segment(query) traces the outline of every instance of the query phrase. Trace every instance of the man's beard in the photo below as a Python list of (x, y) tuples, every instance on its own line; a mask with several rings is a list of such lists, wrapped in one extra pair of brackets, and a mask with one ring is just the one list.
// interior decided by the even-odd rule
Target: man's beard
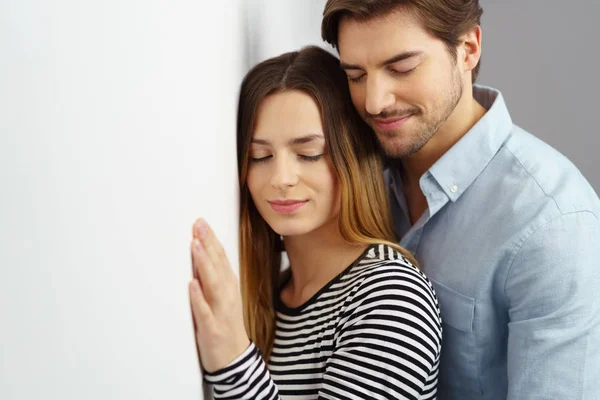
[[(370, 124), (377, 134), (381, 147), (388, 158), (393, 159), (400, 159), (416, 153), (424, 147), (450, 116), (458, 104), (463, 94), (463, 87), (461, 77), (457, 68), (453, 68), (453, 72), (451, 76), (452, 82), (445, 94), (441, 96), (432, 109), (433, 114), (428, 120), (416, 119), (423, 116), (421, 109), (414, 107), (410, 109), (389, 111), (385, 111), (376, 116), (380, 118), (388, 118), (398, 116), (413, 115), (415, 127), (412, 132), (407, 132), (403, 134), (412, 136), (409, 142), (404, 144), (400, 147), (394, 144), (394, 138), (401, 134), (393, 132), (388, 133), (378, 132), (374, 126), (370, 117), (368, 117)], [(382, 136), (390, 138), (390, 140), (382, 140)]]

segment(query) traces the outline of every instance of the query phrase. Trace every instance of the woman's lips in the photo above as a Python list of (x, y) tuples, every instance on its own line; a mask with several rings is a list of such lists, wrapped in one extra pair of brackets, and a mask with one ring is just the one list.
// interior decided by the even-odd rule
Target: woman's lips
[(278, 200), (274, 201), (268, 201), (274, 211), (281, 214), (289, 214), (294, 212), (301, 208), (305, 204), (306, 204), (308, 200)]
[(387, 131), (394, 130), (400, 127), (407, 121), (411, 118), (413, 114), (411, 114), (406, 116), (398, 118), (379, 119), (375, 118), (373, 119), (377, 128), (383, 131)]

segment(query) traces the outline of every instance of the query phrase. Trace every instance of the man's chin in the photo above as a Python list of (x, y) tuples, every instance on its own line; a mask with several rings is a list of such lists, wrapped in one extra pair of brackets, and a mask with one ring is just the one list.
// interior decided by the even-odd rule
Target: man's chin
[(414, 154), (418, 152), (422, 147), (415, 146), (415, 144), (401, 140), (401, 139), (397, 137), (395, 138), (378, 138), (382, 149), (387, 158), (392, 159), (401, 159)]
[(383, 150), (388, 157), (402, 150), (406, 146), (401, 139), (400, 135), (389, 133), (391, 132), (381, 133), (376, 131), (377, 138), (380, 145)]
[(401, 149), (384, 149), (384, 153), (387, 159), (394, 160), (399, 160), (409, 155), (404, 151)]
[(391, 144), (387, 143), (389, 144), (382, 144), (381, 146), (386, 157), (390, 159), (400, 159), (408, 155), (405, 147), (395, 144)]

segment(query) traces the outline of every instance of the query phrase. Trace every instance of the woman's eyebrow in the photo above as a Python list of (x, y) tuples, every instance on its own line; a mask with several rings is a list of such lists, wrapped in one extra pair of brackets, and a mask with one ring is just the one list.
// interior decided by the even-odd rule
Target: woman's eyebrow
[[(294, 138), (288, 141), (287, 145), (295, 145), (308, 143), (312, 141), (319, 140), (324, 140), (324, 136), (320, 134), (310, 134), (308, 135)], [(255, 144), (264, 145), (270, 145), (271, 143), (267, 140), (261, 139), (257, 139), (253, 138), (251, 142)]]
[(323, 135), (315, 134), (310, 134), (308, 135), (292, 139), (288, 142), (289, 145), (293, 145), (309, 143), (309, 142), (317, 140), (324, 140), (324, 136)]

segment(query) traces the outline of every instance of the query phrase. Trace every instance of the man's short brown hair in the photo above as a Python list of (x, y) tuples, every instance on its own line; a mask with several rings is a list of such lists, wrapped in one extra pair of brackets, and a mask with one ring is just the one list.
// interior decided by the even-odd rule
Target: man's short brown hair
[[(459, 38), (474, 26), (479, 25), (483, 11), (479, 4), (479, 0), (328, 0), (324, 10), (322, 24), (322, 39), (338, 49), (338, 30), (341, 19), (345, 16), (357, 21), (367, 21), (373, 18), (385, 15), (400, 9), (405, 9), (413, 13), (421, 20), (427, 30), (445, 43), (448, 50), (452, 56), (456, 58), (458, 46), (460, 42)], [(480, 63), (472, 70), (472, 81), (475, 82), (479, 71)]]

